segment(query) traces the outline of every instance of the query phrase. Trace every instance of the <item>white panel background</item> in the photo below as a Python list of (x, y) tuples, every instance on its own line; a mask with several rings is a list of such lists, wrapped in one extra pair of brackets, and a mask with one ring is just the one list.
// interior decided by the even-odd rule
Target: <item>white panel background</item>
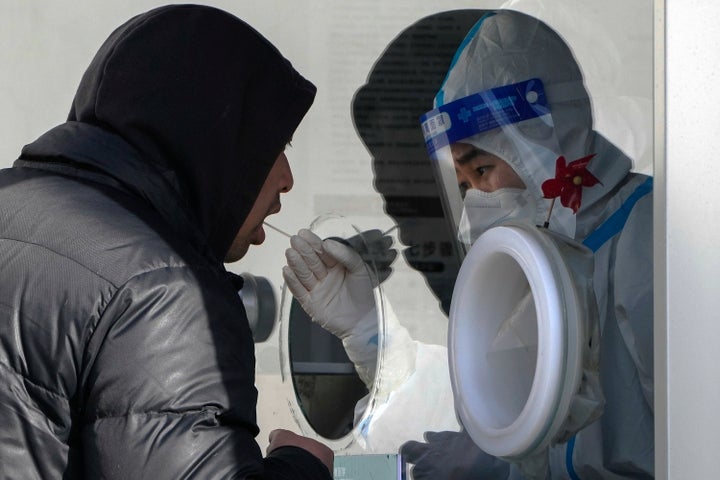
[(665, 16), (666, 83), (659, 82), (659, 107), (665, 94), (665, 117), (658, 111), (655, 203), (656, 365), (656, 452), (657, 478), (683, 479), (718, 478), (718, 452), (720, 448), (720, 384), (718, 377), (720, 358), (720, 282), (717, 277), (720, 270), (720, 197), (716, 138), (720, 122), (720, 111), (712, 101), (720, 78), (720, 3), (712, 0), (667, 0)]

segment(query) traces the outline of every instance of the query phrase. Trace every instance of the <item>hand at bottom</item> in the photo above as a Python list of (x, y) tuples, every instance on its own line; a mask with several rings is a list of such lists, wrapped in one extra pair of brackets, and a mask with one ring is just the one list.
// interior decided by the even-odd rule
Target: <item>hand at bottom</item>
[(267, 448), (267, 454), (276, 449), (287, 446), (294, 446), (305, 450), (317, 457), (328, 469), (332, 475), (334, 463), (334, 452), (327, 446), (313, 439), (299, 435), (288, 430), (281, 429), (277, 429), (270, 432), (269, 437), (269, 444)]
[(476, 445), (465, 431), (456, 432), (452, 431), (443, 432), (425, 432), (426, 443), (414, 441), (407, 442), (401, 446), (400, 452), (405, 462), (413, 465), (411, 471), (413, 480), (505, 480), (509, 474), (509, 464), (484, 452)]

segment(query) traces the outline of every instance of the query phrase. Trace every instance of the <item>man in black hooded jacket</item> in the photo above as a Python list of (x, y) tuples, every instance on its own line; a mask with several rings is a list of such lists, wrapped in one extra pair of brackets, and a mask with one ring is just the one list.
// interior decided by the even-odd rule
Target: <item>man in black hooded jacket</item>
[(314, 99), (315, 87), (297, 73), (268, 41), (238, 18), (215, 8), (186, 5), (161, 7), (133, 18), (110, 34), (82, 78), (67, 121), (25, 147), (13, 167), (0, 173), (0, 478), (47, 479), (330, 478), (332, 451), (318, 442), (281, 430), (272, 433), (266, 459), (254, 438), (257, 433), (253, 341), (234, 278), (222, 264), (243, 257), (249, 245), (264, 241), (263, 219), (280, 209), (280, 194), (292, 188), (292, 176), (283, 150)]

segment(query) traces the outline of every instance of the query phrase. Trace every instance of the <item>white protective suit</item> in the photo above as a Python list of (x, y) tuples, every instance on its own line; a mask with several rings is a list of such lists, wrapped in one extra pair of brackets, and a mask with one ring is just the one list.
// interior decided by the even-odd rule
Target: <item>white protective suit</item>
[[(543, 197), (542, 183), (555, 176), (556, 160), (561, 154), (569, 162), (594, 154), (587, 168), (601, 183), (583, 190), (581, 204), (576, 213), (557, 202), (548, 227), (586, 244), (594, 253), (594, 285), (601, 330), (600, 359), (600, 379), (606, 403), (601, 418), (583, 429), (567, 444), (558, 445), (551, 449), (548, 479), (597, 478), (652, 478), (654, 469), (652, 246), (652, 206), (651, 179), (630, 172), (631, 160), (593, 129), (590, 100), (583, 84), (582, 74), (569, 49), (555, 31), (536, 19), (514, 11), (499, 11), (484, 18), (472, 29), (458, 51), (436, 100), (436, 107), (479, 92), (536, 78), (543, 82), (552, 120), (551, 124), (538, 118), (484, 132), (463, 140), (508, 162), (523, 181), (537, 205), (535, 224), (543, 224), (551, 201)], [(296, 256), (289, 255), (285, 276), (291, 290), (313, 318), (323, 309), (329, 322), (333, 323), (332, 301), (317, 302), (317, 285), (326, 277), (301, 282), (293, 273), (302, 270)], [(393, 386), (395, 399), (426, 394), (407, 381)], [(405, 419), (400, 414), (384, 418), (384, 431), (403, 430)], [(352, 329), (345, 329), (344, 342), (351, 358), (369, 358), (350, 351), (355, 347), (363, 348), (364, 342), (352, 342)], [(434, 376), (426, 375), (415, 361), (415, 368), (410, 376), (422, 385), (433, 385)], [(518, 468), (502, 473), (488, 473), (493, 478), (522, 478)], [(484, 472), (475, 470), (461, 478), (478, 478)], [(389, 328), (386, 333), (390, 344), (395, 333)], [(407, 348), (406, 353), (418, 353), (418, 348)], [(452, 462), (452, 457), (444, 456), (443, 462)], [(355, 318), (367, 317), (366, 310)], [(439, 356), (437, 360), (447, 362), (447, 357)], [(357, 331), (368, 331), (357, 325)]]

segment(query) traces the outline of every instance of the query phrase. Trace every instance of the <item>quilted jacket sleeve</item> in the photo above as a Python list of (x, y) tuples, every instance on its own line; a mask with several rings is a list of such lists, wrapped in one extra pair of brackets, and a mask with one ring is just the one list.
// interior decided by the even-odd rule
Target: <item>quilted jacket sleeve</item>
[(216, 273), (183, 267), (163, 267), (134, 277), (116, 291), (89, 340), (83, 372), (83, 444), (87, 478), (122, 479), (201, 479), (252, 478), (315, 479), (330, 478), (330, 473), (320, 461), (306, 451), (296, 448), (279, 449), (265, 460), (254, 438), (258, 431), (255, 415), (257, 394), (254, 384), (254, 347), (242, 304), (233, 290)]

